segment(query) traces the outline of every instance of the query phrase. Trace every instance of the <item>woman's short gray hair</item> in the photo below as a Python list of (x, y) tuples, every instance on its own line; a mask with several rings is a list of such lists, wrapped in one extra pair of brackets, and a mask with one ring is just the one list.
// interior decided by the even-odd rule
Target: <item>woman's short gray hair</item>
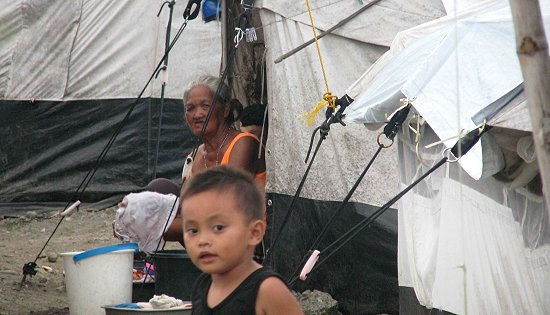
[[(205, 86), (209, 89), (213, 96), (215, 96), (220, 82), (220, 78), (214, 76), (208, 75), (201, 75), (190, 83), (185, 90), (183, 95), (183, 99), (184, 107), (187, 102), (189, 95), (190, 91), (194, 88), (198, 86)], [(225, 103), (229, 102), (230, 98), (230, 90), (226, 83), (222, 83), (219, 94), (216, 100)]]

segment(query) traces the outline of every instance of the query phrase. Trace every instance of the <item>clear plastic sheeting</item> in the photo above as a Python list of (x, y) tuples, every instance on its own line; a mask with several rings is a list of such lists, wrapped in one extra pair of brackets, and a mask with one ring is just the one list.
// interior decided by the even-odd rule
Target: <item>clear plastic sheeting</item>
[[(399, 204), (398, 260), (399, 266), (399, 286), (413, 287), (420, 304), (430, 308), (442, 309), (457, 314), (547, 314), (550, 309), (550, 301), (546, 298), (550, 274), (550, 237), (544, 234), (545, 211), (541, 197), (522, 188), (514, 189), (492, 177), (474, 182), (457, 164), (446, 163), (402, 198)], [(400, 184), (405, 187), (425, 172), (442, 157), (443, 144), (425, 150), (424, 145), (438, 140), (433, 131), (427, 126), (423, 129), (424, 135), (418, 146), (414, 144), (414, 134), (399, 138)]]
[[(392, 44), (390, 51), (379, 59), (347, 92), (356, 101), (346, 111), (346, 122), (370, 124), (377, 127), (386, 120), (387, 116), (400, 106), (399, 98), (405, 96), (414, 100), (413, 105), (448, 147), (454, 145), (457, 136), (463, 129), (472, 131), (476, 126), (471, 117), (518, 86), (523, 80), (516, 50), (514, 27), (508, 1), (499, 0), (481, 2), (460, 12), (455, 16), (449, 16), (421, 25), (398, 34)], [(482, 148), (478, 144), (470, 153), (461, 160), (461, 164), (471, 177), (477, 179), (489, 175), (483, 168)], [(550, 30), (550, 1), (542, 0), (541, 5), (546, 27)]]
[[(169, 11), (168, 6), (157, 16), (163, 1), (93, 1), (87, 0), (71, 1), (57, 0), (47, 1), (27, 0), (6, 1), (0, 8), (0, 24), (2, 28), (2, 38), (0, 42), (0, 99), (13, 100), (67, 100), (133, 98), (138, 96), (164, 54)], [(197, 19), (190, 22), (169, 54), (166, 97), (178, 99), (182, 97), (183, 88), (190, 79), (201, 73), (218, 74), (221, 60), (221, 22), (215, 21), (205, 24), (202, 20)], [(177, 1), (174, 7), (171, 34), (172, 40), (183, 21), (183, 11), (187, 5), (187, 1)], [(163, 75), (159, 76), (145, 92), (143, 97), (159, 97)]]

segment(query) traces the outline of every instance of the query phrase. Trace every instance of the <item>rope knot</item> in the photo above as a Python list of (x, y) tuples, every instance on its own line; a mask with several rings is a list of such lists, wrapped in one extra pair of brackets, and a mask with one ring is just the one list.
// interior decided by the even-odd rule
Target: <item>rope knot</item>
[(300, 115), (300, 119), (301, 118), (305, 119), (305, 122), (307, 126), (312, 126), (315, 121), (316, 117), (320, 110), (326, 107), (327, 107), (333, 110), (336, 108), (336, 103), (337, 97), (332, 95), (331, 92), (327, 92), (323, 94), (323, 99), (317, 103), (315, 107), (308, 112), (305, 113)]
[(336, 107), (337, 96), (332, 95), (330, 91), (327, 91), (327, 92), (323, 94), (323, 100), (327, 102), (328, 103), (327, 107), (335, 111)]

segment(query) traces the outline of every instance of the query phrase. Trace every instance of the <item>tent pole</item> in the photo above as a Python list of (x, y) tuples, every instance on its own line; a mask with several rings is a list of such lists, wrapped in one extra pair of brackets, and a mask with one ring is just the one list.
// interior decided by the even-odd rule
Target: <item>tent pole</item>
[(221, 73), (226, 66), (227, 64), (227, 52), (229, 51), (227, 39), (227, 14), (228, 16), (227, 9), (227, 5), (226, 0), (221, 0), (221, 12), (222, 10), (221, 19), (221, 31), (222, 53), (222, 59), (221, 63), (220, 72)]
[(525, 84), (525, 88), (532, 126), (538, 164), (543, 187), (543, 194), (547, 212), (546, 233), (550, 233), (550, 100), (550, 58), (539, 1), (510, 0), (510, 4), (515, 28), (517, 51)]
[(157, 77), (162, 72), (161, 87), (160, 105), (159, 112), (159, 117), (156, 140), (156, 146), (155, 151), (154, 162), (151, 181), (157, 177), (157, 172), (158, 158), (160, 147), (162, 124), (163, 112), (164, 110), (165, 92), (167, 82), (168, 56), (171, 39), (170, 38), (172, 23), (173, 11), (175, 3), (175, 0), (170, 1), (165, 1), (158, 12), (157, 17), (159, 17), (165, 4), (167, 4), (169, 8), (169, 16), (165, 38), (165, 57), (162, 66), (157, 73)]

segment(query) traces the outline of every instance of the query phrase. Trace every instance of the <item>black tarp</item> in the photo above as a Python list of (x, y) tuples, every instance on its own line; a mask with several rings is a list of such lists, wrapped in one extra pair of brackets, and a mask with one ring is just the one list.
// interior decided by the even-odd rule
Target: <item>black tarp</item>
[[(76, 200), (75, 192), (95, 163), (126, 114), (134, 103), (136, 99), (111, 99), (107, 100), (86, 100), (59, 102), (51, 101), (0, 101), (0, 216), (20, 216), (31, 210), (51, 210), (64, 207), (66, 203)], [(156, 150), (157, 127), (159, 121), (160, 99), (141, 99), (128, 119), (123, 125), (119, 135), (81, 197), (82, 203), (94, 203), (98, 206), (111, 206), (118, 197), (143, 187), (152, 179)], [(180, 179), (184, 156), (199, 142), (185, 125), (182, 101), (175, 99), (165, 99), (158, 157), (157, 177), (165, 177), (175, 180)]]
[[(31, 210), (61, 210), (67, 202), (75, 200), (74, 192), (87, 174), (135, 100), (130, 99), (57, 102), (0, 101), (0, 216), (20, 216)], [(390, 209), (370, 227), (363, 231), (310, 276), (305, 283), (297, 281), (294, 290), (315, 289), (328, 292), (341, 303), (341, 310), (346, 314), (398, 314), (399, 302), (397, 275), (397, 210)], [(139, 190), (151, 180), (155, 154), (159, 107), (159, 99), (142, 99), (137, 105), (82, 196), (81, 202), (107, 206), (113, 205), (126, 193)], [(285, 277), (289, 277), (296, 268), (314, 238), (338, 207), (340, 203), (299, 198), (274, 257), (274, 268)], [(176, 181), (180, 178), (183, 159), (198, 142), (184, 123), (183, 110), (180, 100), (165, 100), (163, 123), (158, 161), (157, 177), (166, 177)], [(321, 250), (379, 207), (358, 203), (350, 203), (332, 224), (321, 246)], [(267, 245), (272, 237), (271, 232), (278, 229), (293, 196), (270, 194)]]
[[(399, 296), (397, 272), (397, 210), (390, 208), (369, 227), (365, 229), (326, 261), (320, 268), (312, 272), (305, 282), (298, 280), (293, 289), (299, 292), (309, 289), (327, 292), (340, 303), (342, 312), (346, 314), (399, 314)], [(340, 202), (313, 200), (299, 197), (291, 216), (274, 251), (273, 267), (288, 280), (325, 224), (339, 207)], [(332, 223), (318, 250), (323, 254), (323, 249), (363, 219), (379, 209), (375, 206), (359, 203), (349, 203)], [(268, 211), (268, 245), (273, 238), (273, 233), (277, 232), (292, 200), (292, 196), (277, 194), (269, 194)]]

